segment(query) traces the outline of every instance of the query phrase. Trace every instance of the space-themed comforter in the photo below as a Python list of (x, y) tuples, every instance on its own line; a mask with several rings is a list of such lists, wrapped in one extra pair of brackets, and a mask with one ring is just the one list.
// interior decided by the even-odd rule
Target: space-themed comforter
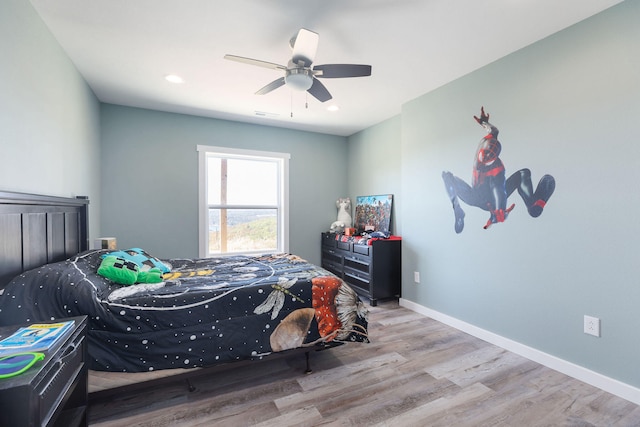
[(119, 285), (96, 273), (105, 250), (85, 252), (61, 262), (49, 264), (21, 274), (8, 284), (0, 296), (0, 326), (45, 321), (87, 314), (89, 321), (89, 358), (91, 369), (107, 371), (138, 372), (162, 369), (207, 366), (241, 359), (260, 358), (274, 352), (331, 341), (367, 341), (367, 311), (353, 290), (336, 276), (294, 255), (233, 256), (203, 259), (180, 259), (162, 260), (171, 268), (160, 283)]

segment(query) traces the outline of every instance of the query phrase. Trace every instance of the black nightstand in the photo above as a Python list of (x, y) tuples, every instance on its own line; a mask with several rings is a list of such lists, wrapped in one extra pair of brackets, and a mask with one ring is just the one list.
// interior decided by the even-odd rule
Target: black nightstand
[[(74, 320), (75, 324), (73, 332), (44, 353), (46, 358), (21, 375), (0, 380), (0, 426), (87, 426), (87, 420), (87, 342), (86, 338), (87, 322), (86, 316), (64, 319), (56, 319), (55, 323), (64, 320)], [(9, 336), (20, 327), (29, 325), (17, 325), (9, 327), (0, 327), (0, 339)]]

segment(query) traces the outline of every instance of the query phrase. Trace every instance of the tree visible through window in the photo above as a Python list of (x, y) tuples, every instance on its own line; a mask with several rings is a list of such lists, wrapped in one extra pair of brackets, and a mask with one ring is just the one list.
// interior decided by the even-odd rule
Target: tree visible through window
[(199, 146), (200, 166), (200, 188), (200, 255), (204, 257), (221, 254), (242, 253), (263, 253), (287, 251), (287, 183), (288, 155), (284, 154)]

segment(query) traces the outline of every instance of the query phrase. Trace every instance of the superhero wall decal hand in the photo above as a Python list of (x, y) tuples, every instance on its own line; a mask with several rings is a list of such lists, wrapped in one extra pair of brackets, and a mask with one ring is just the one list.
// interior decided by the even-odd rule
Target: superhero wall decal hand
[(447, 193), (451, 201), (455, 217), (455, 233), (461, 233), (464, 227), (465, 212), (460, 205), (460, 200), (466, 204), (489, 212), (490, 216), (483, 228), (488, 229), (492, 224), (504, 222), (515, 206), (514, 202), (507, 208), (507, 200), (516, 189), (524, 202), (531, 217), (539, 217), (555, 189), (555, 179), (550, 175), (544, 175), (534, 190), (531, 179), (531, 172), (528, 168), (520, 169), (506, 179), (505, 167), (500, 158), (501, 144), (498, 139), (498, 129), (488, 121), (490, 116), (482, 108), (479, 116), (473, 118), (488, 132), (480, 141), (476, 151), (472, 173), (472, 184), (470, 185), (450, 172), (444, 171), (442, 175)]

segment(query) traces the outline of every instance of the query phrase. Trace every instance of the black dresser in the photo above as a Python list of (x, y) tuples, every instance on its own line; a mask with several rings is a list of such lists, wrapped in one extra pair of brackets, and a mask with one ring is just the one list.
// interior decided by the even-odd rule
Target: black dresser
[(337, 239), (335, 233), (322, 233), (322, 242), (321, 261), (322, 267), (332, 272), (349, 284), (358, 294), (369, 299), (372, 306), (376, 306), (379, 299), (398, 298), (401, 292), (401, 240), (374, 240), (371, 245), (354, 243)]
[[(87, 425), (87, 382), (88, 378), (87, 355), (87, 342), (86, 338), (87, 322), (86, 316), (55, 320), (55, 322), (73, 320), (75, 324), (72, 332), (44, 352), (45, 358), (27, 371), (15, 377), (0, 379), (0, 426), (60, 426), (71, 427)], [(16, 331), (19, 327), (29, 325), (17, 325), (8, 327), (0, 327), (0, 339), (7, 337)]]

